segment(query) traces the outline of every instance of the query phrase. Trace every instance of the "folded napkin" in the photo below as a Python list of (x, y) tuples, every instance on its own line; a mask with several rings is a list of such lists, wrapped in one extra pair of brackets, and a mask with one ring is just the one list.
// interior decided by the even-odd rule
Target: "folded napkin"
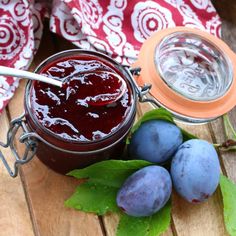
[[(97, 50), (106, 53), (119, 62), (123, 64), (131, 64), (137, 57), (140, 48), (142, 44), (153, 32), (170, 27), (181, 26), (196, 28), (206, 31), (218, 37), (221, 35), (221, 21), (210, 0), (156, 0), (154, 1), (126, 0), (55, 0), (51, 1), (41, 0), (0, 0), (0, 65), (23, 69), (28, 68), (40, 43), (43, 26), (43, 17), (50, 17), (50, 30), (62, 36), (74, 44), (85, 49)], [(13, 95), (18, 85), (18, 80), (11, 77), (0, 76), (0, 113)]]

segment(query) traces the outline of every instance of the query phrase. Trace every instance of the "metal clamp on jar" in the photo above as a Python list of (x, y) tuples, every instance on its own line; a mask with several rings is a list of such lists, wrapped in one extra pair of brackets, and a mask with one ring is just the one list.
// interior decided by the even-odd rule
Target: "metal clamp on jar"
[[(38, 143), (37, 141), (27, 127), (25, 118), (24, 114), (19, 117), (11, 121), (9, 129), (7, 133), (7, 139), (6, 143), (4, 143), (0, 142), (0, 146), (1, 146), (5, 148), (11, 147), (10, 148), (15, 159), (13, 170), (12, 170), (2, 152), (0, 150), (0, 158), (2, 161), (11, 177), (16, 177), (18, 173), (18, 170), (19, 166), (28, 163), (34, 156), (36, 152)], [(25, 151), (22, 157), (20, 157), (15, 147), (14, 142), (15, 136), (19, 129), (22, 129), (22, 133), (18, 141), (25, 144)]]

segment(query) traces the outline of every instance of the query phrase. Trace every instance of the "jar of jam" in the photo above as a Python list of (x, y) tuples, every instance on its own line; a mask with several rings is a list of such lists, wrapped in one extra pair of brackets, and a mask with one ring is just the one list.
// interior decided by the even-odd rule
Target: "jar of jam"
[[(20, 161), (29, 160), (31, 156), (36, 153), (37, 157), (46, 165), (55, 171), (64, 174), (76, 168), (82, 168), (96, 162), (103, 160), (121, 158), (124, 150), (127, 135), (133, 124), (136, 113), (136, 96), (135, 87), (132, 82), (131, 73), (124, 67), (106, 55), (96, 52), (78, 49), (61, 52), (50, 57), (44, 61), (36, 68), (35, 72), (64, 81), (62, 88), (37, 81), (29, 81), (26, 87), (25, 93), (24, 104), (25, 112), (24, 116), (12, 122), (13, 130), (23, 127), (23, 133), (20, 138), (20, 141), (25, 143), (28, 148), (28, 157), (21, 158), (17, 158), (17, 164), (25, 164)], [(117, 74), (125, 85), (122, 95), (117, 101), (106, 103), (107, 97), (114, 95), (120, 88), (120, 82), (117, 78)], [(15, 171), (9, 171), (12, 176), (16, 175), (16, 168)]]
[[(97, 52), (79, 49), (61, 52), (50, 57), (40, 64), (35, 72), (58, 79), (64, 79), (63, 87), (59, 89), (50, 85), (40, 82), (29, 82), (26, 87), (25, 98), (25, 113), (20, 117), (12, 121), (7, 137), (7, 144), (0, 144), (5, 147), (10, 146), (16, 160), (13, 171), (0, 151), (0, 157), (11, 176), (16, 177), (19, 166), (31, 160), (35, 153), (42, 162), (53, 170), (63, 174), (75, 168), (81, 168), (99, 161), (112, 158), (121, 158), (125, 145), (125, 140), (133, 124), (136, 113), (136, 103), (138, 98), (140, 102), (150, 102), (158, 107), (163, 107), (170, 111), (176, 119), (193, 124), (208, 122), (226, 113), (236, 105), (235, 93), (236, 89), (236, 69), (235, 62), (236, 56), (223, 41), (203, 31), (181, 27), (177, 27), (157, 32), (144, 42), (137, 60), (130, 68), (124, 67), (106, 55)], [(20, 158), (14, 147), (13, 141), (16, 131), (21, 128), (23, 132), (18, 141), (25, 143), (26, 149), (24, 156)], [(121, 97), (113, 102), (107, 104), (105, 100), (119, 92), (123, 83), (126, 85)]]

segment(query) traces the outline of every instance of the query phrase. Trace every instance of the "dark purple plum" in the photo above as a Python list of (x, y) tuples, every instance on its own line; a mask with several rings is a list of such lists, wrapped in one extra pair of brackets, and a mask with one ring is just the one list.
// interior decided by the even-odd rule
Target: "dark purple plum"
[(149, 161), (154, 163), (161, 164), (165, 162), (173, 156), (177, 149), (183, 142), (183, 137), (180, 128), (173, 124), (169, 122), (162, 120), (151, 120), (141, 124), (141, 125), (134, 133), (131, 138), (130, 143), (128, 147), (129, 155), (134, 159), (140, 159)]
[(172, 184), (170, 175), (168, 171), (162, 167), (158, 166), (147, 166), (137, 171), (127, 178), (123, 185), (119, 191), (116, 198), (117, 204), (126, 214), (137, 217), (149, 216), (155, 213), (163, 207), (166, 203), (170, 197), (172, 189)]
[(204, 140), (197, 139), (193, 139), (185, 142), (179, 147), (175, 155), (172, 160), (171, 167), (171, 174), (174, 187), (177, 192), (184, 198), (188, 201), (194, 203), (201, 202), (205, 200), (214, 193), (218, 185), (220, 176), (220, 165), (217, 153), (213, 145)]

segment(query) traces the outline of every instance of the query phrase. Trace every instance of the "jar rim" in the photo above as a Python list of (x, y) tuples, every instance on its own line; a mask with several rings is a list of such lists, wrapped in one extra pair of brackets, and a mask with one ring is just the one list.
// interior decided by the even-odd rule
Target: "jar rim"
[(136, 102), (137, 98), (136, 96), (135, 89), (132, 82), (131, 74), (128, 73), (122, 65), (108, 56), (102, 53), (89, 50), (81, 49), (71, 49), (69, 50), (65, 50), (52, 55), (44, 60), (38, 65), (34, 71), (35, 73), (39, 73), (44, 67), (55, 60), (65, 58), (70, 56), (83, 55), (89, 56), (90, 55), (111, 64), (113, 66), (120, 72), (121, 72), (123, 77), (124, 77), (126, 82), (129, 83), (131, 90), (131, 94), (132, 102), (127, 114), (124, 119), (116, 130), (101, 138), (97, 140), (82, 141), (80, 140), (71, 140), (67, 139), (55, 134), (55, 133), (44, 127), (32, 113), (31, 103), (30, 98), (30, 91), (34, 81), (28, 81), (25, 92), (25, 106), (31, 119), (38, 128), (45, 133), (59, 141), (61, 141), (65, 143), (87, 145), (101, 143), (107, 140), (115, 135), (120, 130), (127, 125), (134, 115), (136, 110)]

